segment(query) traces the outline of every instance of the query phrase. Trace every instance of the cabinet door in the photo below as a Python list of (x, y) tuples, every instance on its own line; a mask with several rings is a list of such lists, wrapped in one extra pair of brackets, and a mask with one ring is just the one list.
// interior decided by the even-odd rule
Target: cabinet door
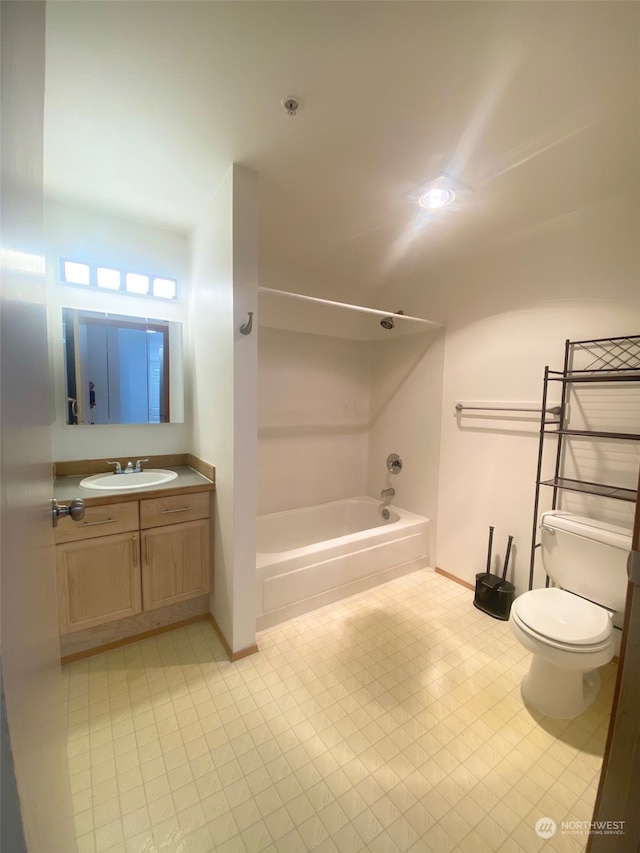
[(60, 633), (64, 634), (95, 626), (141, 612), (141, 584), (138, 534), (132, 532), (57, 545)]
[(210, 586), (210, 578), (209, 537), (210, 523), (208, 519), (172, 525), (145, 531), (143, 535), (142, 583), (143, 587), (143, 610), (151, 610), (209, 592)]

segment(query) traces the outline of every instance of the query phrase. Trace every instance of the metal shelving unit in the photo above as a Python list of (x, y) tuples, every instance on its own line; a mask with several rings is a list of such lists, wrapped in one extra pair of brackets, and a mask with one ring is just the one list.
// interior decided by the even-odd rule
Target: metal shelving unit
[[(636, 503), (638, 495), (636, 490), (601, 483), (579, 480), (562, 475), (564, 442), (582, 438), (635, 441), (640, 441), (640, 433), (617, 432), (605, 430), (571, 429), (568, 423), (569, 403), (573, 385), (598, 384), (604, 387), (614, 383), (640, 383), (640, 335), (633, 336), (576, 341), (566, 340), (563, 367), (562, 371), (555, 371), (545, 366), (533, 519), (529, 581), (529, 589), (532, 589), (536, 554), (540, 486), (552, 487), (552, 509), (556, 509), (561, 491), (570, 491)], [(556, 436), (554, 477), (548, 479), (540, 479), (548, 436)], [(547, 402), (548, 392), (553, 382), (561, 385), (561, 397), (558, 419), (550, 420)]]

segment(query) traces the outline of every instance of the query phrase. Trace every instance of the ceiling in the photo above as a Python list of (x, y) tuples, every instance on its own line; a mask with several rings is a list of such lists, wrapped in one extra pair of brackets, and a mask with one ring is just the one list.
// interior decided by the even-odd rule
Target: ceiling
[[(640, 4), (623, 2), (346, 2), (271, 2), (114, 2), (48, 2), (45, 131), (45, 190), (54, 198), (183, 231), (193, 227), (232, 161), (256, 170), (260, 178), (260, 257), (374, 287), (640, 185)], [(469, 187), (449, 208), (428, 215), (415, 205), (414, 188), (445, 170)], [(288, 95), (300, 96), (303, 106), (295, 117), (288, 117), (280, 103)]]

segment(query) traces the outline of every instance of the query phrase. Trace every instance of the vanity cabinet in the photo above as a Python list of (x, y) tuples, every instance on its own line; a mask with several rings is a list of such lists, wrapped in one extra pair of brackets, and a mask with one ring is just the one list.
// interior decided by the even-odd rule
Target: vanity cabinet
[(141, 528), (143, 609), (151, 610), (210, 592), (210, 542), (209, 493), (194, 493), (140, 501), (140, 522)]
[(198, 492), (86, 507), (84, 520), (76, 523), (67, 518), (61, 519), (55, 531), (59, 608), (60, 633), (65, 634), (89, 628), (188, 599), (208, 592), (210, 588), (210, 492)]
[(132, 502), (86, 508), (83, 522), (73, 522), (68, 518), (62, 519), (55, 531), (60, 633), (64, 634), (92, 627), (139, 613), (142, 608), (138, 518), (138, 503)]

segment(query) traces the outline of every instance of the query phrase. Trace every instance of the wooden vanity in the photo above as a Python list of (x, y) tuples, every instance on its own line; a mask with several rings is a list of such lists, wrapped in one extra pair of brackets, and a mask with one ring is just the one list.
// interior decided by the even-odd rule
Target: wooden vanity
[[(61, 653), (79, 651), (78, 640), (88, 649), (144, 633), (152, 629), (180, 622), (191, 615), (190, 607), (208, 613), (208, 597), (212, 578), (211, 545), (212, 498), (214, 489), (213, 468), (209, 478), (187, 466), (174, 466), (179, 476), (168, 485), (106, 495), (91, 493), (78, 485), (81, 475), (56, 477), (54, 491), (58, 500), (68, 500), (71, 494), (86, 501), (83, 521), (76, 522), (67, 517), (60, 519), (55, 531)], [(57, 464), (57, 474), (61, 467), (72, 463)]]

